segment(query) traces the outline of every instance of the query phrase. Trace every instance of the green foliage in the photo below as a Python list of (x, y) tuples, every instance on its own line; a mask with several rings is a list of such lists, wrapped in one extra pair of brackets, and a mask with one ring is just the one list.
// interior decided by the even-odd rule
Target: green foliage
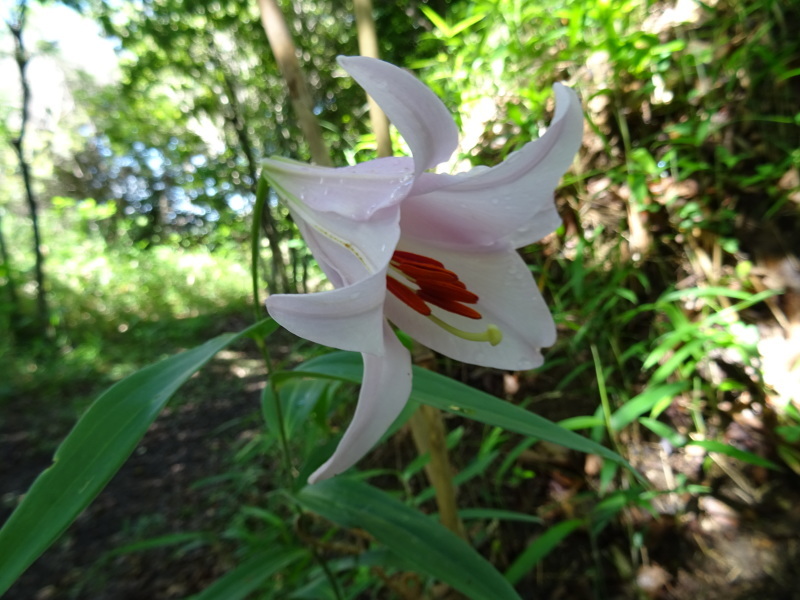
[(396, 556), (419, 572), (427, 573), (446, 583), (477, 600), (487, 599), (519, 598), (511, 586), (491, 565), (472, 548), (443, 526), (385, 493), (363, 483), (343, 478), (337, 478), (303, 488), (295, 497), (301, 505), (342, 526), (350, 528), (363, 528), (391, 550)]
[[(544, 439), (582, 452), (598, 454), (626, 466), (625, 461), (614, 453), (535, 414), (425, 369), (414, 367), (414, 378), (411, 398), (416, 401), (481, 422), (538, 439)], [(288, 378), (311, 375), (343, 379), (356, 383), (362, 380), (361, 364), (357, 355), (350, 353), (333, 353), (304, 362), (298, 371), (279, 375), (275, 377), (277, 384)]]
[[(54, 199), (55, 210), (43, 215), (44, 240), (52, 240), (47, 247), (49, 293), (52, 300), (52, 325), (58, 332), (55, 345), (34, 339), (14, 345), (9, 334), (13, 312), (10, 305), (0, 303), (0, 352), (7, 357), (0, 370), (4, 384), (0, 388), (0, 398), (36, 389), (48, 394), (89, 389), (99, 391), (98, 386), (130, 373), (153, 359), (153, 348), (159, 348), (164, 355), (196, 342), (199, 334), (219, 330), (219, 322), (227, 315), (243, 313), (250, 301), (245, 249), (228, 242), (213, 252), (203, 247), (185, 248), (180, 245), (162, 245), (150, 248), (131, 246), (123, 234), (109, 241), (104, 234), (115, 228), (124, 228), (124, 223), (112, 223), (116, 215), (107, 204), (58, 197)], [(12, 253), (12, 276), (19, 282), (32, 268), (32, 257), (23, 254), (29, 243), (23, 219), (6, 217), (4, 226)], [(23, 288), (20, 295), (23, 314), (32, 314), (35, 299)]]

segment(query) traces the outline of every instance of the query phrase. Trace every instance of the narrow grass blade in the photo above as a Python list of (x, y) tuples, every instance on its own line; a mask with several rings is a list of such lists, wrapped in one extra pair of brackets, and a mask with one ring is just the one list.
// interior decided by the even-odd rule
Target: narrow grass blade
[(776, 470), (781, 470), (780, 466), (769, 460), (747, 451), (741, 450), (725, 443), (713, 440), (692, 440), (687, 444), (701, 447), (711, 452), (717, 452), (754, 465)]
[(648, 387), (645, 391), (626, 402), (611, 415), (611, 427), (616, 431), (620, 431), (625, 427), (658, 404), (663, 398), (673, 398), (685, 391), (689, 386), (689, 382), (685, 382), (672, 383), (656, 386)]
[(558, 524), (550, 528), (530, 544), (526, 549), (512, 564), (506, 572), (505, 577), (512, 584), (516, 584), (541, 560), (548, 554), (565, 538), (576, 529), (582, 525), (584, 521), (577, 519), (572, 519)]
[(293, 562), (308, 555), (306, 551), (298, 549), (291, 550), (280, 548), (257, 552), (211, 585), (199, 594), (193, 596), (191, 600), (241, 600), (248, 597), (259, 588), (271, 577)]

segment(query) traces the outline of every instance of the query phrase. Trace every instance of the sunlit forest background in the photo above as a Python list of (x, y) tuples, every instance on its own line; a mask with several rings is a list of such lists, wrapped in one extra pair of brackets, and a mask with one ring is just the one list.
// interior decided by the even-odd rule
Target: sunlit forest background
[[(471, 544), (514, 583), (522, 598), (797, 599), (800, 503), (800, 4), (787, 0), (401, 0), (373, 2), (380, 57), (414, 72), (442, 98), (458, 122), (462, 139), (452, 170), (496, 163), (543, 132), (553, 112), (551, 83), (562, 81), (578, 91), (587, 117), (583, 147), (556, 195), (563, 227), (522, 253), (555, 316), (560, 337), (534, 372), (495, 372), (424, 354), (420, 359), (443, 373), (565, 425), (623, 455), (645, 477), (645, 484), (599, 459), (450, 415), (445, 421), (463, 521)], [(235, 0), (28, 1), (20, 28), (20, 2), (3, 6), (0, 51), (0, 516), (8, 516), (81, 413), (101, 390), (138, 369), (222, 332), (242, 330), (255, 320), (250, 273), (251, 216), (261, 159), (275, 155), (310, 160), (309, 149), (263, 28), (258, 3)], [(237, 598), (460, 598), (378, 552), (366, 537), (281, 511), (274, 475), (280, 451), (262, 401), (266, 371), (254, 345), (242, 342), (221, 354), (179, 392), (106, 491), (9, 592), (8, 598), (181, 598), (196, 594), (267, 547), (310, 548), (328, 558), (338, 590), (317, 563), (296, 559)], [(281, 0), (332, 163), (344, 167), (376, 156), (364, 92), (336, 65), (335, 56), (359, 54), (354, 8), (348, 0)], [(264, 217), (260, 268), (262, 293), (319, 291), (326, 283), (284, 207), (274, 201)], [(353, 411), (354, 386), (325, 382), (287, 392), (292, 445), (301, 457), (330, 447)], [(402, 429), (360, 463), (361, 470), (381, 469), (380, 486), (428, 514), (437, 506), (409, 433)], [(283, 332), (269, 341), (280, 368), (289, 368), (326, 351)], [(395, 153), (404, 153), (402, 141), (393, 133)]]

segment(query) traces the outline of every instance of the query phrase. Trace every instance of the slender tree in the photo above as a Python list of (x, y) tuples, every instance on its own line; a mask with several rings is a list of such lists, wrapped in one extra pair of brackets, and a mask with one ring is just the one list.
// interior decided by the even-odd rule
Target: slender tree
[(258, 0), (262, 23), (277, 63), (287, 86), (294, 111), (305, 138), (309, 145), (312, 160), (319, 165), (332, 166), (330, 154), (322, 136), (322, 131), (312, 110), (313, 104), (308, 86), (297, 57), (297, 51), (284, 16), (275, 0)]
[[(356, 19), (359, 49), (360, 55), (375, 58), (380, 58), (376, 28), (373, 12), (372, 0), (354, 0), (354, 7)], [(376, 102), (368, 95), (368, 101), (372, 128), (376, 136), (377, 153), (379, 157), (387, 157), (393, 154), (388, 119)]]
[[(245, 156), (247, 172), (250, 180), (251, 191), (255, 195), (258, 182), (258, 166), (254, 151), (254, 147), (247, 129), (243, 113), (238, 97), (236, 82), (228, 67), (220, 56), (211, 33), (206, 32), (210, 60), (220, 75), (223, 83), (223, 92), (227, 99), (225, 119), (235, 133), (239, 145)], [(291, 291), (286, 270), (286, 266), (280, 246), (280, 234), (271, 207), (267, 206), (263, 212), (263, 225), (264, 233), (269, 243), (271, 252), (271, 275), (270, 288), (272, 292), (280, 291), (287, 292)]]
[(9, 304), (10, 328), (11, 335), (16, 338), (19, 332), (20, 318), (20, 308), (19, 299), (16, 288), (16, 284), (12, 270), (10, 259), (3, 231), (3, 222), (2, 224), (3, 211), (0, 209), (0, 264), (4, 266), (6, 282), (5, 287), (7, 291)]
[(27, 0), (19, 0), (16, 9), (7, 24), (15, 43), (15, 58), (19, 71), (22, 95), (21, 100), (21, 119), (18, 135), (10, 140), (18, 159), (20, 171), (22, 178), (33, 231), (33, 238), (35, 261), (35, 273), (37, 292), (36, 328), (38, 333), (47, 336), (49, 319), (44, 280), (44, 259), (41, 249), (42, 244), (38, 220), (38, 205), (33, 191), (29, 165), (25, 156), (25, 138), (27, 125), (29, 117), (30, 89), (27, 77), (27, 66), (30, 59), (24, 44), (23, 34), (27, 10)]

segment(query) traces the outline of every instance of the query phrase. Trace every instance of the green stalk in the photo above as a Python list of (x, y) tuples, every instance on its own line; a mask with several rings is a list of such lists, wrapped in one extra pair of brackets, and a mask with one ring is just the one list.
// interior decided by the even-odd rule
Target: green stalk
[(612, 426), (611, 415), (611, 409), (604, 377), (602, 366), (597, 348), (593, 343), (591, 349), (595, 366), (596, 374), (598, 385), (598, 389), (601, 401), (605, 423), (611, 440), (615, 450), (618, 454), (622, 455), (617, 435)]
[[(257, 321), (261, 319), (261, 303), (259, 293), (258, 263), (260, 252), (260, 225), (268, 196), (269, 188), (268, 182), (261, 176), (258, 181), (255, 205), (254, 204), (251, 240), (251, 275), (253, 291), (255, 317)], [(285, 470), (288, 478), (291, 479), (291, 457), (288, 445), (283, 414), (279, 394), (272, 377), (273, 371), (273, 362), (267, 346), (262, 339), (258, 338), (255, 341), (267, 369), (267, 383), (271, 388), (275, 411), (278, 421), (278, 429)]]

